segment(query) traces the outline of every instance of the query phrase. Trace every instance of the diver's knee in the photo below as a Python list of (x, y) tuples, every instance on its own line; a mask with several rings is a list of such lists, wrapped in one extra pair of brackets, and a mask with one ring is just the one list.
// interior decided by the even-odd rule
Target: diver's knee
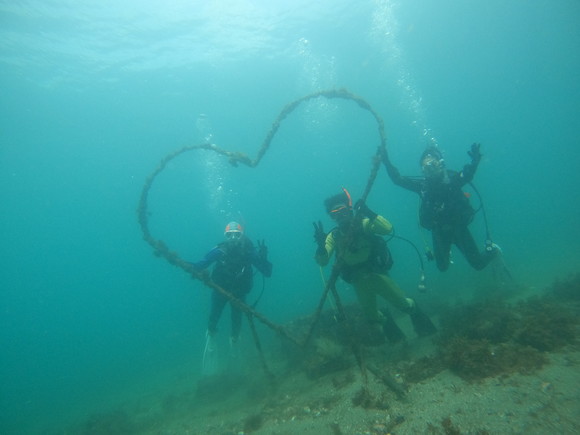
[(408, 314), (414, 311), (416, 306), (416, 302), (411, 298), (404, 298), (402, 305), (400, 307), (401, 311)]

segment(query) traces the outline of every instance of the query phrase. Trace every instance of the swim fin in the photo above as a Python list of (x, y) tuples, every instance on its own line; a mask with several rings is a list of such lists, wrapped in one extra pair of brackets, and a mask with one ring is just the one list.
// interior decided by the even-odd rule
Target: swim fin
[(416, 305), (410, 313), (411, 322), (415, 331), (419, 337), (424, 337), (432, 335), (436, 333), (437, 329), (433, 323), (427, 315)]
[(229, 373), (239, 373), (241, 366), (241, 354), (240, 349), (239, 340), (232, 337), (230, 337), (230, 346), (228, 356), (228, 369)]
[(511, 283), (514, 284), (514, 279), (506, 264), (504, 259), (502, 250), (498, 248), (495, 256), (491, 263), (492, 263), (492, 269), (494, 278), (498, 284), (503, 285)]
[(393, 344), (398, 343), (406, 339), (406, 337), (404, 333), (395, 322), (391, 314), (383, 310), (384, 320), (382, 324), (383, 332), (388, 341)]
[(216, 344), (214, 338), (209, 332), (206, 332), (206, 341), (203, 355), (202, 366), (202, 375), (207, 376), (214, 375), (217, 371), (217, 353)]

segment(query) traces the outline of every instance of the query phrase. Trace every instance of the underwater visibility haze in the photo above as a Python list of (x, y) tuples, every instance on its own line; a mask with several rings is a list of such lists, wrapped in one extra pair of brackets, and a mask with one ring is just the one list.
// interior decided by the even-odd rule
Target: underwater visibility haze
[[(580, 3), (573, 0), (549, 1), (352, 0), (292, 1), (242, 0), (195, 1), (0, 0), (0, 353), (0, 433), (8, 434), (52, 432), (134, 397), (154, 395), (173, 383), (193, 382), (199, 377), (211, 291), (157, 255), (143, 239), (136, 212), (144, 183), (164, 157), (186, 145), (210, 144), (254, 158), (284, 106), (314, 92), (344, 89), (365, 101), (383, 119), (389, 156), (404, 175), (420, 175), (418, 158), (427, 145), (438, 145), (450, 169), (462, 169), (471, 143), (481, 143), (483, 158), (473, 181), (484, 203), (490, 230), (514, 279), (524, 288), (539, 289), (579, 271), (580, 101)], [(186, 261), (197, 261), (223, 238), (223, 227), (231, 220), (242, 221), (251, 240), (265, 240), (274, 269), (256, 309), (279, 325), (314, 312), (324, 287), (314, 257), (312, 222), (321, 220), (328, 231), (332, 228), (322, 201), (346, 187), (356, 201), (364, 192), (380, 137), (376, 118), (353, 100), (321, 97), (300, 103), (280, 123), (258, 167), (232, 166), (225, 157), (209, 150), (194, 150), (169, 161), (149, 190), (147, 217), (151, 233)], [(382, 165), (366, 203), (393, 223), (397, 234), (414, 242), (421, 251), (430, 235), (417, 227), (418, 197), (392, 184)], [(457, 252), (451, 269), (442, 274), (430, 261), (424, 265), (430, 292), (452, 300), (472, 297), (471, 289), (491, 273), (473, 271)], [(417, 298), (418, 258), (411, 245), (395, 239), (389, 245), (395, 257), (393, 276), (410, 296)], [(480, 212), (470, 226), (479, 245), (483, 249), (485, 224)], [(263, 280), (257, 275), (249, 303), (260, 295)], [(229, 312), (223, 314), (219, 330), (225, 337), (229, 328)], [(347, 302), (355, 298), (346, 286), (340, 290)], [(480, 199), (472, 192), (471, 199), (476, 207)], [(242, 334), (250, 336), (245, 319)]]

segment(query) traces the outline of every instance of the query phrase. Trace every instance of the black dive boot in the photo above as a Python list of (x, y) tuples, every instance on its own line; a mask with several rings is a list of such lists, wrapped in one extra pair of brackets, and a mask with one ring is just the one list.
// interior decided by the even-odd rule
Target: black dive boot
[(416, 305), (409, 314), (415, 331), (419, 337), (424, 337), (432, 335), (436, 333), (437, 329), (433, 323), (427, 315)]
[(382, 325), (384, 334), (388, 341), (393, 344), (398, 343), (405, 340), (406, 337), (402, 330), (398, 327), (390, 313), (385, 310), (382, 310), (384, 317), (384, 321)]

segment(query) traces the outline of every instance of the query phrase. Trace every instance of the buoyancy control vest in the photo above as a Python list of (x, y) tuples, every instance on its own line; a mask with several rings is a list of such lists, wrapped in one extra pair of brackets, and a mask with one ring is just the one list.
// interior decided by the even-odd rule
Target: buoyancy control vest
[(337, 254), (343, 257), (341, 260), (340, 273), (341, 278), (348, 283), (352, 283), (356, 279), (357, 275), (364, 273), (374, 273), (387, 274), (392, 267), (394, 262), (390, 251), (384, 238), (375, 234), (362, 234), (356, 235), (366, 242), (365, 244), (369, 249), (369, 253), (365, 261), (349, 265), (348, 261), (344, 261), (345, 249), (353, 251), (350, 247), (344, 246), (343, 238), (346, 236), (340, 232), (337, 227), (331, 231), (337, 246)]
[(253, 283), (253, 279), (252, 256), (253, 246), (250, 240), (245, 237), (241, 237), (243, 238), (235, 243), (227, 242), (220, 243), (218, 247), (224, 254), (217, 260), (212, 273), (212, 279), (219, 285), (230, 292), (246, 294), (251, 290)]
[(422, 199), (419, 214), (421, 226), (430, 230), (438, 228), (465, 226), (469, 224), (472, 220), (475, 212), (469, 200), (458, 181), (459, 174), (457, 172), (448, 170), (449, 182), (432, 184), (425, 182), (420, 193)]

